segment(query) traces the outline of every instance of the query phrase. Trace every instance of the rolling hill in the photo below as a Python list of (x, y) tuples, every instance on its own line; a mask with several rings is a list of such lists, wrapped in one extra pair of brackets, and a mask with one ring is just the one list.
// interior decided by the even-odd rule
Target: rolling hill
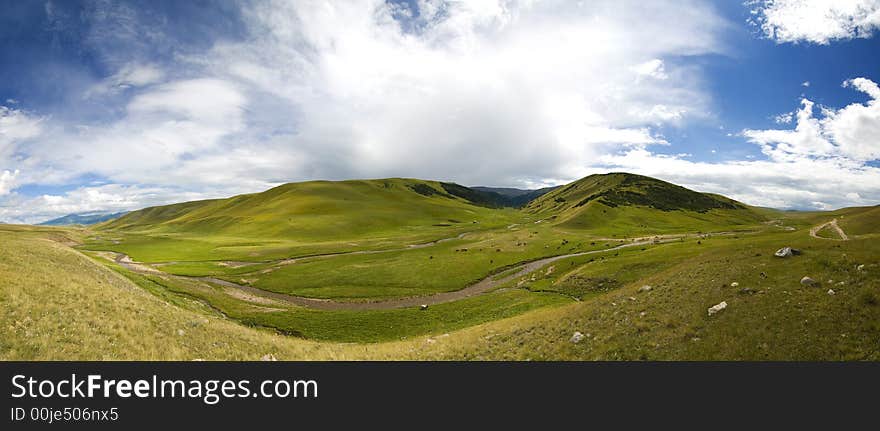
[[(768, 212), (719, 195), (698, 192), (650, 177), (624, 173), (611, 173), (589, 176), (564, 186), (551, 189), (526, 190), (479, 187), (471, 188), (452, 183), (401, 178), (341, 181), (314, 181), (285, 184), (260, 193), (146, 208), (97, 225), (97, 229), (147, 233), (180, 233), (256, 239), (291, 239), (313, 241), (391, 237), (452, 227), (463, 228), (477, 224), (482, 227), (518, 222), (523, 216), (537, 217), (565, 230), (588, 231), (595, 234), (616, 236), (691, 231), (715, 231), (759, 224), (769, 219)], [(519, 211), (507, 207), (522, 207)]]
[(340, 181), (314, 181), (284, 184), (261, 193), (242, 195), (229, 198), (191, 202), (141, 209), (96, 227), (101, 229), (137, 232), (179, 232), (255, 238), (293, 238), (311, 240), (372, 237), (396, 234), (427, 227), (450, 227), (492, 222), (504, 218), (511, 210), (498, 210), (503, 206), (496, 194), (481, 192), (456, 184), (411, 179), (393, 178), (391, 179)]
[(589, 176), (547, 193), (528, 203), (524, 208), (526, 212), (543, 218), (563, 228), (580, 230), (584, 229), (603, 234), (624, 234), (656, 233), (682, 231), (715, 230), (760, 223), (767, 218), (761, 211), (731, 199), (718, 195), (698, 192), (653, 178), (625, 173), (610, 173)]

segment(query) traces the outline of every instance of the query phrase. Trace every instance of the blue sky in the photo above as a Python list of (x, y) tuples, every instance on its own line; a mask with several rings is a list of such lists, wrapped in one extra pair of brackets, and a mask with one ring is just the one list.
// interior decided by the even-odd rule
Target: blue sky
[(31, 223), (74, 212), (131, 210), (145, 206), (258, 191), (286, 181), (404, 176), (457, 181), (461, 184), (530, 187), (564, 183), (595, 172), (630, 171), (655, 176), (700, 190), (721, 193), (751, 204), (783, 208), (824, 209), (880, 203), (880, 104), (876, 82), (880, 82), (880, 0), (744, 2), (722, 1), (591, 2), (482, 0), (462, 3), (433, 0), (394, 2), (366, 0), (325, 2), (207, 2), (1, 1), (0, 23), (0, 221)]

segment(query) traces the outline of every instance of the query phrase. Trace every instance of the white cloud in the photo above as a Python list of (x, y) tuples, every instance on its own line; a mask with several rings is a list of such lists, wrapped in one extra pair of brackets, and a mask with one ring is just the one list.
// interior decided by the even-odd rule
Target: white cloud
[[(717, 34), (726, 25), (707, 5), (690, 2), (656, 2), (644, 8), (631, 8), (616, 2), (576, 3), (557, 1), (422, 2), (417, 32), (405, 32), (384, 1), (324, 4), (277, 2), (260, 3), (249, 11), (248, 21), (260, 37), (246, 43), (219, 44), (210, 54), (193, 59), (226, 79), (238, 79), (260, 91), (282, 97), (290, 106), (296, 128), (287, 145), (315, 158), (311, 174), (332, 178), (394, 175), (440, 177), (467, 183), (512, 183), (527, 177), (556, 177), (569, 166), (583, 166), (610, 148), (666, 143), (649, 129), (660, 124), (678, 124), (707, 115), (709, 98), (701, 88), (700, 70), (692, 67), (668, 67), (661, 58), (720, 51)], [(332, 163), (321, 155), (327, 152), (337, 154)], [(675, 28), (664, 25), (664, 20), (676, 20)], [(304, 173), (292, 171), (291, 179)]]
[(20, 110), (12, 109), (4, 106), (0, 106), (0, 168), (4, 168), (10, 162), (5, 159), (13, 154), (15, 150), (17, 143), (38, 136), (42, 131), (41, 118), (34, 117)]
[(743, 130), (742, 134), (752, 142), (761, 146), (763, 153), (775, 160), (791, 160), (796, 157), (811, 155), (816, 156), (827, 155), (834, 151), (834, 145), (825, 138), (820, 121), (813, 117), (813, 111), (814, 103), (807, 99), (801, 99), (802, 108), (796, 112), (796, 126), (794, 130), (753, 130), (749, 129)]
[(0, 175), (0, 196), (7, 195), (14, 187), (15, 180), (20, 171), (17, 170), (13, 171), (5, 170)]
[(754, 24), (760, 27), (764, 34), (780, 43), (791, 42), (805, 42), (825, 44), (835, 40), (872, 37), (874, 31), (880, 28), (880, 0), (759, 0), (748, 3), (753, 6)]
[[(180, 170), (189, 160), (224, 151), (224, 139), (245, 129), (244, 114), (248, 101), (232, 83), (216, 79), (195, 79), (172, 82), (156, 86), (133, 97), (125, 107), (125, 115), (117, 121), (104, 125), (80, 127), (73, 131), (59, 127), (47, 132), (47, 137), (26, 146), (29, 157), (18, 164), (27, 167), (27, 176), (21, 181), (43, 183), (63, 183), (82, 174), (96, 174), (120, 183), (175, 184), (198, 186), (212, 183), (193, 175), (181, 175)], [(233, 184), (236, 179), (229, 177), (227, 181)], [(59, 147), (56, 142), (65, 142)]]
[(27, 197), (12, 193), (6, 196), (0, 208), (0, 221), (10, 223), (24, 223), (29, 224), (38, 223), (69, 214), (99, 212), (119, 212), (147, 206), (163, 204), (169, 202), (186, 201), (224, 197), (228, 197), (227, 191), (221, 188), (212, 189), (201, 192), (194, 192), (170, 186), (148, 186), (108, 184), (95, 186), (83, 186), (62, 194), (47, 194), (31, 197)]
[(859, 162), (880, 159), (880, 88), (872, 81), (865, 78), (856, 78), (843, 83), (843, 87), (851, 87), (868, 95), (870, 99), (866, 104), (854, 103), (838, 110), (823, 107), (821, 120), (813, 115), (814, 102), (802, 98), (802, 108), (796, 112), (797, 123), (794, 130), (744, 130), (743, 133), (751, 142), (761, 146), (763, 152), (774, 160), (789, 161), (803, 157), (838, 157)]
[(87, 98), (117, 93), (123, 90), (135, 87), (141, 87), (161, 82), (165, 74), (158, 66), (151, 64), (130, 63), (125, 65), (113, 75), (105, 79), (92, 87), (83, 95)]
[(635, 66), (631, 69), (636, 73), (638, 80), (647, 77), (663, 80), (668, 78), (668, 75), (666, 74), (663, 60), (659, 59), (653, 59)]
[(810, 87), (811, 84), (810, 81), (804, 81), (801, 85), (804, 87)]
[(793, 115), (792, 111), (787, 113), (781, 114), (774, 117), (774, 122), (778, 124), (790, 124), (793, 119)]

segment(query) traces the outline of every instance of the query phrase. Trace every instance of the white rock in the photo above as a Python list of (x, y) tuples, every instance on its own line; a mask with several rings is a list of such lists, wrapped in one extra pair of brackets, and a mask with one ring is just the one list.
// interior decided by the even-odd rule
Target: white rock
[(774, 254), (777, 257), (781, 257), (783, 258), (792, 256), (793, 254), (791, 247), (785, 247), (776, 251)]
[(708, 315), (711, 316), (725, 309), (729, 305), (725, 302), (727, 301), (722, 301), (722, 302), (713, 306), (709, 308), (708, 309)]
[(832, 289), (829, 289), (827, 292), (828, 295), (834, 295), (835, 293), (836, 292)]
[(578, 343), (583, 340), (584, 336), (582, 333), (576, 331), (570, 339), (570, 342), (575, 343), (575, 344)]
[(814, 286), (818, 283), (814, 280), (808, 276), (804, 276), (800, 281), (801, 284), (805, 286), (810, 287)]
[(739, 286), (739, 283), (737, 282), (733, 282), (729, 285), (734, 288), (735, 288)]
[(182, 329), (178, 329), (177, 331), (177, 335), (179, 336), (183, 336), (185, 335), (185, 331)]
[(265, 354), (259, 359), (262, 361), (277, 361), (276, 357), (272, 354)]
[(648, 285), (643, 285), (645, 286), (641, 286), (638, 290), (638, 292), (648, 292), (652, 290), (653, 289), (652, 286)]
[(857, 266), (857, 270), (860, 271), (864, 271), (865, 268), (865, 264), (861, 264)]

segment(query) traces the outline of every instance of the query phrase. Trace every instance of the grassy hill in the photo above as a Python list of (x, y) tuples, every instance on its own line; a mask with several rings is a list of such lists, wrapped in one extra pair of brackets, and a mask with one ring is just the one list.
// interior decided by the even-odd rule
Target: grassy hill
[(154, 207), (132, 212), (120, 218), (100, 225), (99, 229), (144, 232), (179, 232), (253, 238), (296, 238), (302, 240), (352, 239), (373, 236), (385, 236), (425, 227), (443, 227), (493, 221), (504, 217), (503, 212), (491, 210), (492, 203), (482, 194), (453, 184), (419, 180), (394, 178), (394, 179), (348, 181), (315, 181), (285, 184), (261, 193), (236, 196), (232, 198), (200, 201)]
[(839, 220), (839, 224), (849, 235), (864, 235), (873, 233), (880, 229), (880, 206), (851, 208), (838, 212), (842, 215)]
[(659, 233), (732, 229), (759, 224), (767, 219), (764, 213), (734, 200), (719, 195), (697, 192), (658, 179), (626, 173), (613, 173), (609, 174), (592, 175), (557, 189), (532, 201), (525, 206), (525, 211), (563, 228), (589, 231), (594, 233), (620, 236)]

